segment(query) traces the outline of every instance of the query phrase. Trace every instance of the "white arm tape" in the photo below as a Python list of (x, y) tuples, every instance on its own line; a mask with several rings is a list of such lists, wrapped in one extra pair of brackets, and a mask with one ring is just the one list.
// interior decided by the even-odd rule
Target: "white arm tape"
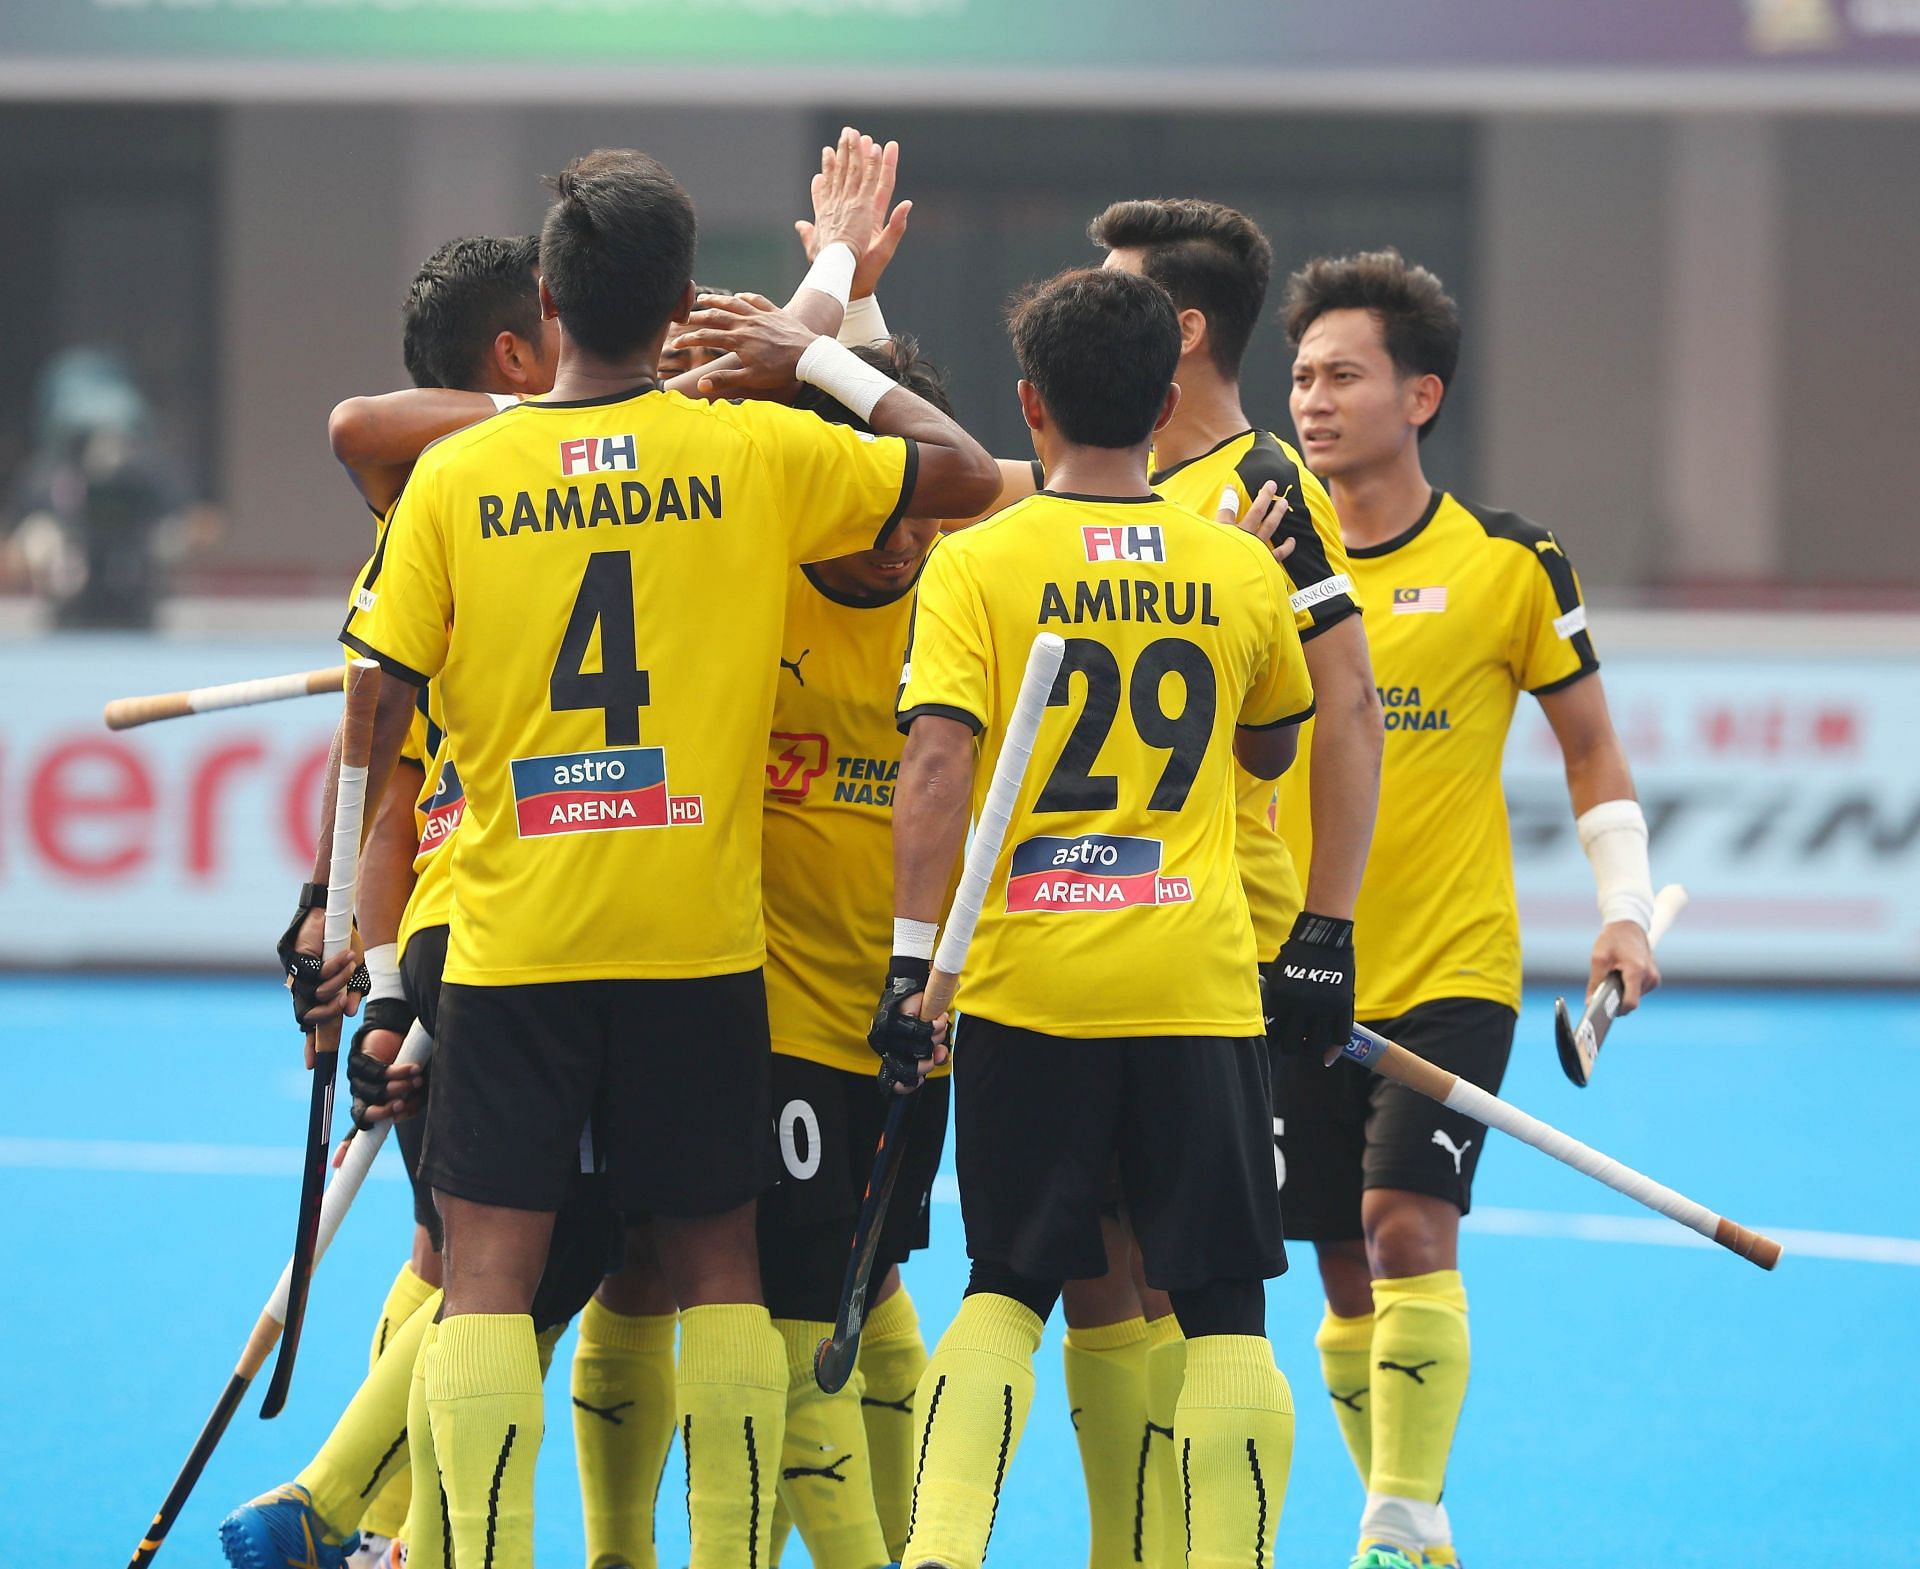
[(937, 923), (896, 917), (893, 924), (893, 954), (931, 960), (938, 929)]
[(398, 999), (405, 995), (401, 979), (397, 943), (386, 943), (367, 947), (363, 957), (371, 982), (371, 988), (367, 1000)]
[(833, 397), (864, 421), (870, 420), (873, 409), (885, 394), (898, 388), (898, 384), (860, 359), (849, 349), (830, 337), (816, 336), (800, 357), (795, 370), (796, 379), (816, 387)]
[(1595, 874), (1601, 922), (1630, 921), (1645, 929), (1651, 924), (1654, 901), (1648, 854), (1648, 828), (1640, 805), (1632, 799), (1601, 802), (1579, 816), (1576, 825), (1580, 841)]
[(503, 411), (515, 407), (521, 400), (517, 395), (504, 393), (487, 393), (497, 411)]
[(847, 346), (870, 345), (885, 342), (891, 335), (881, 311), (876, 296), (870, 295), (848, 301), (836, 341)]
[(830, 295), (844, 307), (848, 304), (857, 258), (851, 247), (841, 240), (824, 247), (813, 262), (800, 287)]

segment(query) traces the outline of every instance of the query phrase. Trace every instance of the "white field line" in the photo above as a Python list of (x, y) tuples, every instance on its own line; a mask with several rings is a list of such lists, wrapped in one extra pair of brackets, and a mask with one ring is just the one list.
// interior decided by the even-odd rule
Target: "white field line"
[[(108, 1140), (79, 1140), (0, 1136), (0, 1168), (198, 1176), (291, 1176), (300, 1171), (300, 1152), (284, 1147)], [(1464, 1220), (1464, 1230), (1481, 1235), (1712, 1249), (1714, 1244), (1690, 1230), (1653, 1216), (1589, 1214), (1482, 1206)], [(1920, 1267), (1920, 1239), (1803, 1229), (1760, 1227), (1785, 1247), (1788, 1258), (1814, 1258)], [(933, 1198), (935, 1203), (958, 1204), (956, 1179), (943, 1174), (935, 1183)], [(373, 1179), (400, 1180), (404, 1174), (397, 1161), (378, 1161), (368, 1175)]]

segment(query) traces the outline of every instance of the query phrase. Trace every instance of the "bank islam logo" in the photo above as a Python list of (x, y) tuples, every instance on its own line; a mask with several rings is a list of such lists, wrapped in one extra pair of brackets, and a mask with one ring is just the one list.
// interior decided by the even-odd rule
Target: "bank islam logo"
[(1006, 907), (1010, 913), (1114, 909), (1190, 902), (1193, 896), (1189, 878), (1161, 874), (1162, 841), (1142, 838), (1089, 834), (1071, 838), (1048, 836), (1027, 840), (1015, 848), (1010, 869)]
[(637, 466), (637, 447), (635, 435), (578, 438), (560, 442), (559, 447), (561, 472), (564, 477), (614, 471), (634, 471)]
[(426, 808), (417, 852), (423, 856), (438, 850), (460, 825), (465, 809), (464, 789), (453, 760), (447, 759), (435, 791)]
[(703, 805), (700, 796), (668, 796), (663, 749), (655, 746), (598, 750), (516, 759), (510, 763), (519, 837), (525, 838), (637, 828), (700, 825), (703, 821)]
[(769, 793), (778, 800), (796, 803), (806, 800), (812, 783), (827, 770), (830, 749), (826, 738), (819, 734), (773, 732), (770, 737), (770, 746), (766, 769)]
[(1149, 561), (1160, 564), (1166, 562), (1161, 526), (1088, 525), (1081, 528), (1086, 559), (1090, 563), (1110, 561)]

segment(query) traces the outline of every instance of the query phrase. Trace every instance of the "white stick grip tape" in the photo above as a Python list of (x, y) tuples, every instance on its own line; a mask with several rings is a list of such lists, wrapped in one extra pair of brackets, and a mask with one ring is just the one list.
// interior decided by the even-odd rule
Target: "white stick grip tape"
[(328, 888), (322, 957), (331, 958), (347, 948), (351, 932), (363, 813), (368, 771), (366, 767), (343, 764), (340, 769), (330, 856)]
[(309, 695), (311, 689), (309, 673), (259, 678), (193, 689), (186, 694), (188, 707), (195, 714), (285, 700)]
[(1679, 915), (1683, 912), (1689, 901), (1689, 894), (1683, 885), (1674, 882), (1663, 887), (1656, 896), (1648, 936), (1650, 948), (1658, 945)]
[(994, 772), (965, 860), (962, 876), (936, 952), (935, 968), (953, 975), (960, 973), (991, 883), (1051, 690), (1065, 653), (1065, 641), (1057, 634), (1043, 633), (1035, 638)]
[[(355, 1134), (348, 1146), (347, 1153), (324, 1193), (315, 1246), (314, 1262), (316, 1266), (329, 1247), (385, 1141), (393, 1123), (385, 1120)], [(434, 1044), (423, 1023), (414, 1022), (395, 1061), (401, 1064), (425, 1063), (431, 1055)], [(265, 1310), (275, 1321), (284, 1325), (290, 1286), (291, 1258), (284, 1267)]]

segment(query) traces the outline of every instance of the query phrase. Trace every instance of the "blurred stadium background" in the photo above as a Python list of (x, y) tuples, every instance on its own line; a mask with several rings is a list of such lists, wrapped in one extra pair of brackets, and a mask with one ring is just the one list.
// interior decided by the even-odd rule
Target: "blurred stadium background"
[[(1013, 287), (1090, 255), (1085, 221), (1120, 196), (1199, 193), (1253, 214), (1288, 269), (1315, 254), (1394, 244), (1447, 280), (1466, 309), (1466, 358), (1425, 461), (1436, 482), (1554, 526), (1584, 575), (1609, 691), (1652, 821), (1655, 880), (1687, 882), (1695, 902), (1662, 955), (1674, 993), (1713, 984), (1873, 988), (1859, 1000), (1711, 992), (1652, 1006), (1641, 1047), (1584, 1100), (1554, 1081), (1537, 997), (1523, 1022), (1514, 1083), (1572, 1131), (1619, 1130), (1621, 1150), (1757, 1223), (1920, 1238), (1906, 1125), (1887, 1111), (1920, 1086), (1920, 568), (1912, 469), (1920, 387), (1920, 0), (1049, 0), (6, 0), (0, 23), (0, 328), (11, 365), (0, 401), (0, 968), (251, 971), (245, 1005), (221, 984), (12, 979), (0, 987), (0, 1180), (11, 1325), (55, 1326), (50, 1358), (10, 1327), (0, 1365), (0, 1407), (40, 1409), (54, 1368), (120, 1322), (74, 1300), (144, 1272), (152, 1337), (94, 1368), (90, 1413), (45, 1417), (59, 1442), (0, 1479), (26, 1529), (112, 1425), (119, 1454), (95, 1523), (46, 1525), (38, 1561), (108, 1562), (135, 1541), (243, 1333), (275, 1264), (292, 1178), (243, 1151), (296, 1144), (301, 1113), (267, 951), (306, 860), (332, 704), (288, 704), (109, 737), (97, 719), (106, 698), (322, 665), (371, 526), (326, 451), (324, 419), (339, 398), (401, 386), (397, 305), (417, 262), (455, 233), (528, 231), (545, 206), (538, 177), (591, 145), (642, 146), (677, 172), (700, 209), (702, 281), (780, 294), (805, 270), (791, 231), (818, 148), (845, 121), (899, 141), (913, 228), (881, 291), (888, 319), (948, 369), (959, 415), (999, 453), (1026, 451), (998, 312)], [(1638, 1449), (1580, 1439), (1609, 1508), (1558, 1514), (1533, 1498), (1489, 1561), (1703, 1563), (1763, 1513), (1786, 1562), (1849, 1563), (1877, 1484), (1920, 1440), (1910, 1408), (1887, 1401), (1868, 1426), (1795, 1428), (1809, 1467), (1739, 1474), (1788, 1440), (1721, 1366), (1723, 1444), (1647, 1444), (1646, 1424), (1699, 1420), (1679, 1396), (1615, 1391), (1594, 1422)], [(1796, 1261), (1800, 1282), (1747, 1280), (1730, 1261), (1585, 1248), (1540, 1276), (1508, 1251), (1506, 1318), (1543, 1287), (1565, 1302), (1621, 1277), (1670, 1341), (1603, 1344), (1672, 1373), (1740, 1320), (1749, 1377), (1823, 1386), (1885, 1363), (1845, 1363), (1843, 1313), (1920, 1348), (1919, 1242)], [(1531, 981), (1582, 975), (1594, 915), (1550, 732), (1526, 704), (1507, 761)], [(214, 1473), (168, 1555), (209, 1562), (213, 1512), (292, 1470), (343, 1394), (354, 1342), (373, 1296), (322, 1281), (298, 1432), (235, 1430), (247, 1476)], [(1559, 1476), (1533, 1428), (1503, 1419), (1498, 1376), (1476, 1387), (1482, 1501)], [(1846, 1096), (1809, 1128), (1788, 1053), (1821, 1078), (1845, 1039), (1881, 1052), (1895, 1086), (1864, 1116)], [(1020, 1486), (1067, 1519), (1051, 1557), (1002, 1546), (1007, 1563), (1072, 1561), (1072, 1445), (1057, 1434)], [(1268, 325), (1249, 358), (1248, 409), (1285, 435), (1286, 346)], [(1325, 1420), (1304, 1418), (1293, 1505), (1311, 1519), (1313, 1487), (1351, 1489)], [(1604, 1208), (1508, 1153), (1489, 1203)], [(198, 1055), (273, 1082), (216, 1091), (211, 1114), (169, 1084)], [(398, 1196), (382, 1191), (355, 1255), (382, 1273), (401, 1236)], [(151, 1152), (167, 1139), (242, 1151), (211, 1172)], [(1289, 1335), (1297, 1389), (1312, 1391), (1302, 1277)], [(1612, 1102), (1683, 1096), (1637, 1121)], [(1534, 1308), (1538, 1354), (1564, 1345)]]

